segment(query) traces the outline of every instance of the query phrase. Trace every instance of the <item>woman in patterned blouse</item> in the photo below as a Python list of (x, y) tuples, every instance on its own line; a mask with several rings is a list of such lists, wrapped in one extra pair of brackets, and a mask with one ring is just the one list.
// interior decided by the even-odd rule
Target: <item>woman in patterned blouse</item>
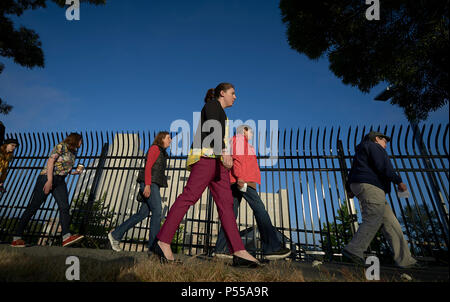
[(54, 147), (45, 166), (38, 177), (32, 196), (31, 200), (21, 218), (16, 229), (15, 236), (11, 245), (14, 247), (25, 247), (25, 243), (22, 238), (25, 228), (32, 217), (46, 200), (49, 194), (52, 193), (58, 205), (62, 230), (63, 242), (63, 246), (68, 246), (82, 239), (84, 236), (76, 234), (72, 235), (69, 230), (70, 220), (68, 196), (67, 186), (64, 178), (70, 173), (74, 175), (80, 174), (80, 171), (72, 171), (76, 157), (77, 149), (81, 147), (82, 141), (82, 136), (77, 133), (71, 133), (66, 139)]

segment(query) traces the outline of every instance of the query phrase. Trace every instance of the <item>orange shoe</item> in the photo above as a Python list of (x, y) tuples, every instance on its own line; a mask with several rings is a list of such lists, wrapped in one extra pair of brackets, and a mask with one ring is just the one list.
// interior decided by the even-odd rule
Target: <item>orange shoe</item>
[(12, 241), (11, 246), (12, 247), (20, 247), (22, 248), (26, 246), (25, 241), (21, 239), (19, 239)]
[(65, 247), (70, 245), (74, 243), (79, 241), (85, 237), (82, 235), (74, 234), (76, 235), (71, 235), (71, 236), (64, 240), (62, 246)]

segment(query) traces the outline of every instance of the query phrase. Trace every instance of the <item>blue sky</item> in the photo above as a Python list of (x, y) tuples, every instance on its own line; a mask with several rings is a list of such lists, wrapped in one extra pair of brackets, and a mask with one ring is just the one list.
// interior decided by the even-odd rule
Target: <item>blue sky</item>
[[(15, 64), (10, 59), (0, 58), (6, 68), (0, 76), (0, 96), (15, 108), (9, 115), (0, 118), (7, 127), (7, 133), (24, 132), (109, 130), (152, 131), (168, 129), (173, 120), (182, 119), (192, 122), (192, 112), (201, 110), (206, 91), (223, 81), (230, 82), (236, 86), (237, 101), (227, 112), (229, 119), (254, 120), (278, 120), (280, 128), (304, 128), (343, 125), (387, 125), (408, 124), (401, 109), (388, 103), (376, 102), (372, 100), (386, 85), (381, 85), (368, 94), (363, 94), (356, 88), (345, 85), (329, 71), (327, 59), (313, 61), (291, 49), (288, 44), (277, 1), (235, 0), (227, 1), (129, 1), (108, 0), (106, 6), (81, 5), (81, 21), (66, 21), (65, 10), (49, 3), (48, 8), (28, 11), (16, 20), (16, 26), (21, 25), (34, 29), (40, 36), (45, 57), (45, 68), (28, 69)], [(448, 123), (448, 105), (429, 116), (427, 123)]]

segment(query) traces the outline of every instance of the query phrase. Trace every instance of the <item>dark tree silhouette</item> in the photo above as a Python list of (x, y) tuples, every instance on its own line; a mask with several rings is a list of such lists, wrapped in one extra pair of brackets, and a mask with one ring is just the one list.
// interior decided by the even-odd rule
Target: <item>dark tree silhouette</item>
[(368, 93), (375, 85), (386, 83), (392, 87), (393, 95), (390, 103), (400, 106), (410, 121), (415, 122), (426, 119), (429, 113), (447, 104), (449, 99), (448, 77), (449, 57), (449, 0), (405, 1), (397, 0), (379, 1), (380, 20), (369, 21), (366, 17), (366, 11), (372, 7), (361, 0), (325, 1), (312, 1), (280, 0), (280, 6), (283, 22), (287, 24), (287, 38), (291, 47), (311, 59), (318, 59), (324, 56), (328, 57), (330, 70), (346, 84), (358, 87), (362, 92)]

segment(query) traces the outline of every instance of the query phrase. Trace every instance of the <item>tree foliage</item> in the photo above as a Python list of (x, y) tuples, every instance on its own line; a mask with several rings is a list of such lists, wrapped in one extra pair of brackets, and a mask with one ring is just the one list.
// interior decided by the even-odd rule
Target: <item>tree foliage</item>
[[(39, 36), (34, 30), (21, 26), (18, 28), (15, 27), (13, 22), (9, 16), (15, 16), (19, 17), (27, 10), (32, 10), (40, 8), (46, 8), (46, 4), (49, 0), (0, 0), (0, 56), (8, 58), (12, 58), (15, 63), (28, 68), (41, 67), (45, 67), (45, 60), (41, 42)], [(0, 114), (7, 114), (11, 111), (12, 107), (0, 99)], [(80, 0), (82, 2), (98, 5), (105, 4), (107, 0)], [(68, 7), (65, 0), (50, 0), (62, 8)], [(0, 74), (4, 68), (4, 64), (0, 62)]]
[(448, 81), (449, 49), (449, 19), (448, 15), (449, 1), (436, 0), (404, 1), (397, 0), (380, 1), (380, 20), (367, 21), (366, 12), (371, 6), (362, 0), (324, 1), (310, 1), (280, 0), (280, 6), (283, 22), (287, 24), (287, 36), (290, 47), (312, 59), (318, 59), (324, 56), (328, 57), (330, 70), (346, 84), (358, 87), (362, 92), (368, 93), (372, 88), (381, 83), (388, 83), (393, 89), (391, 103), (401, 107), (409, 120), (415, 122), (426, 119), (429, 113), (447, 104), (449, 99)]
[(5, 104), (1, 98), (0, 99), (0, 114), (7, 114), (12, 110), (12, 106), (6, 103)]

